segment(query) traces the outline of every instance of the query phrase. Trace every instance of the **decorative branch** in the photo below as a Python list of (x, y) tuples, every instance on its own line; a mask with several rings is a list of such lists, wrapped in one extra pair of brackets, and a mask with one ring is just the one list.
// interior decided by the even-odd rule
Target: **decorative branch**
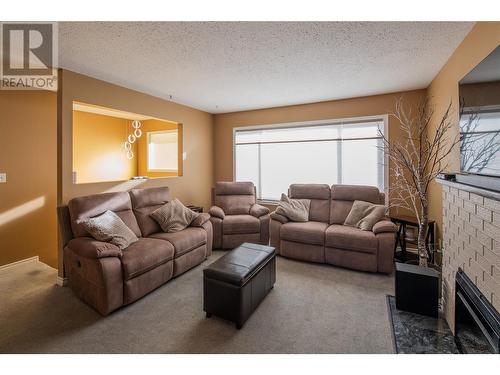
[(455, 137), (450, 133), (456, 125), (452, 118), (452, 107), (450, 103), (433, 131), (430, 131), (430, 125), (435, 113), (435, 108), (430, 104), (428, 99), (421, 100), (414, 111), (411, 106), (406, 105), (402, 97), (397, 100), (395, 107), (395, 112), (391, 115), (400, 122), (400, 128), (403, 134), (400, 140), (389, 140), (385, 134), (380, 133), (383, 145), (381, 146), (389, 160), (389, 169), (393, 179), (390, 188), (390, 207), (396, 207), (411, 210), (415, 215), (419, 225), (418, 248), (420, 264), (427, 266), (428, 251), (425, 241), (427, 235), (429, 219), (428, 194), (430, 183), (447, 168), (447, 160), (460, 140), (459, 133)]

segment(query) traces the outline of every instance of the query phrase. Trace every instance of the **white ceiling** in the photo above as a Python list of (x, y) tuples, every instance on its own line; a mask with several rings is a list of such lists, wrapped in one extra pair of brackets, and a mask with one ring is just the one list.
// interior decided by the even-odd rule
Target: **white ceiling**
[(212, 113), (220, 113), (371, 95), (426, 87), (431, 81), (472, 27), (473, 22), (221, 22), (131, 22), (127, 23), (95, 22), (91, 23), (65, 22), (59, 24), (59, 62), (61, 67), (166, 99)]

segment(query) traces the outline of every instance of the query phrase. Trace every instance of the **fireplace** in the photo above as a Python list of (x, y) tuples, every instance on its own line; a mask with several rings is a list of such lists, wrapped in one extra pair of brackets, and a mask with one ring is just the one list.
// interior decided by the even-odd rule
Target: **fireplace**
[(455, 311), (455, 339), (458, 347), (461, 352), (474, 354), (483, 353), (489, 353), (500, 354), (500, 315), (464, 272), (460, 267), (456, 274)]

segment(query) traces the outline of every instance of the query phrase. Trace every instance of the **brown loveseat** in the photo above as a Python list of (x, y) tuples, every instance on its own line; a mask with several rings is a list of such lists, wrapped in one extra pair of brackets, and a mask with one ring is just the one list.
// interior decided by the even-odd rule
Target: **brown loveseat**
[(384, 201), (383, 196), (376, 187), (364, 186), (336, 185), (330, 186), (319, 184), (294, 184), (289, 187), (288, 197), (295, 199), (310, 199), (309, 222), (289, 222), (287, 218), (274, 212), (271, 214), (270, 229), (270, 242), (281, 256), (314, 262), (325, 263), (365, 271), (387, 273), (392, 272), (396, 226), (390, 220), (384, 219), (375, 224), (372, 231), (364, 231), (360, 229), (343, 225), (355, 199), (382, 205)]
[[(68, 206), (60, 207), (60, 223), (64, 239), (64, 267), (69, 285), (77, 295), (96, 309), (99, 313), (106, 315), (123, 305), (131, 303), (163, 284), (172, 278), (203, 262), (212, 253), (212, 227), (207, 213), (199, 215), (188, 228), (176, 233), (163, 233), (159, 225), (148, 215), (171, 199), (169, 190), (166, 186), (158, 188), (137, 189), (127, 192), (107, 193), (75, 198), (69, 201)], [(78, 220), (99, 215), (108, 210), (115, 212), (140, 239), (123, 250), (110, 243), (98, 241), (90, 237)]]
[(269, 243), (269, 209), (256, 203), (255, 188), (252, 182), (217, 182), (212, 192), (212, 202), (214, 206), (209, 210), (210, 218), (213, 228), (213, 247), (217, 249), (232, 249), (240, 245), (245, 242), (256, 243), (266, 245)]

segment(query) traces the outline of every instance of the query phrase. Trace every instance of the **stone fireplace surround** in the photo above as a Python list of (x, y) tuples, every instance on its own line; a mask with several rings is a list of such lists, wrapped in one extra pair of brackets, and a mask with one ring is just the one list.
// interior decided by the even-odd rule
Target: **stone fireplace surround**
[(455, 274), (460, 266), (496, 310), (500, 312), (500, 194), (471, 186), (449, 181), (439, 180), (443, 189), (443, 265), (442, 269), (443, 293), (443, 307), (446, 320), (454, 333), (455, 327), (454, 317), (455, 309)]

